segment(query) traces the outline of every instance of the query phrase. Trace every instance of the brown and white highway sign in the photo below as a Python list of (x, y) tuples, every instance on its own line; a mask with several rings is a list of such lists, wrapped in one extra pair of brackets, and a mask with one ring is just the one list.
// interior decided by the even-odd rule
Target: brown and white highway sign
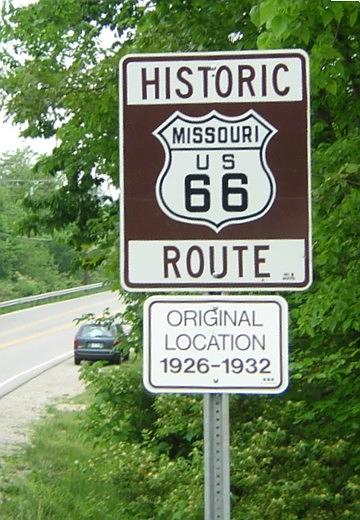
[(301, 49), (260, 52), (128, 55), (120, 63), (121, 238), (121, 284), (129, 291), (217, 290), (238, 291), (242, 289), (263, 290), (305, 290), (311, 283), (309, 155), (309, 91), (307, 55)]

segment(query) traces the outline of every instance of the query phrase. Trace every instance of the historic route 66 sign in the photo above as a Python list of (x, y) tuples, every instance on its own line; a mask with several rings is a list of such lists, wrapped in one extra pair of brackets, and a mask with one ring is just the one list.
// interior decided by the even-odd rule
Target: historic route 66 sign
[(164, 146), (166, 162), (157, 183), (157, 201), (164, 212), (175, 220), (208, 226), (216, 232), (227, 226), (237, 223), (248, 222), (262, 217), (270, 208), (274, 200), (276, 188), (275, 181), (266, 161), (266, 145), (277, 130), (252, 109), (237, 117), (228, 117), (213, 111), (201, 117), (190, 117), (177, 111), (153, 132)]
[(120, 228), (121, 283), (128, 291), (152, 291), (197, 290), (201, 291), (278, 290), (305, 290), (311, 283), (310, 159), (308, 58), (302, 50), (142, 55), (127, 55), (120, 62)]

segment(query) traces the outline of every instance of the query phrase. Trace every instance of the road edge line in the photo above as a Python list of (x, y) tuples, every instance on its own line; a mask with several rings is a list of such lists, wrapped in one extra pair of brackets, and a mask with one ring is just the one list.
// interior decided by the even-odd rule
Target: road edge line
[[(19, 373), (6, 380), (0, 384), (0, 399), (4, 397), (26, 383), (37, 377), (49, 369), (59, 364), (72, 356), (73, 351), (67, 351), (67, 352), (49, 360), (29, 369)], [(12, 383), (16, 383), (8, 389), (2, 393), (2, 388), (3, 388)], [(30, 378), (26, 376), (30, 374)]]

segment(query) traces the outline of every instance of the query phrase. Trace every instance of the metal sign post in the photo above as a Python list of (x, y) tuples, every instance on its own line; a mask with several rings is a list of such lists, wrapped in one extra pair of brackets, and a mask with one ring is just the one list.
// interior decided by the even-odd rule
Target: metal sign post
[(204, 457), (205, 493), (205, 520), (230, 520), (230, 485), (229, 440), (229, 397), (225, 394), (208, 394), (204, 396)]

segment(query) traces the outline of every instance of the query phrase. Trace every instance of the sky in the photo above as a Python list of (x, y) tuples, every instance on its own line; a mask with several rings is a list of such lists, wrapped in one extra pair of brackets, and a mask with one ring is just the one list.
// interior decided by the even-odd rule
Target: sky
[[(45, 139), (38, 138), (34, 139), (30, 138), (24, 138), (20, 136), (21, 127), (17, 125), (13, 125), (10, 120), (6, 120), (5, 114), (0, 109), (0, 155), (6, 153), (10, 153), (14, 152), (18, 149), (24, 149), (26, 146), (38, 154), (50, 154), (56, 143), (55, 138)], [(107, 180), (103, 186), (104, 191), (115, 199), (118, 197), (118, 190), (112, 185), (110, 180)], [(110, 31), (105, 31), (99, 40), (104, 47), (110, 46), (113, 42), (113, 37)], [(13, 4), (17, 7), (28, 5), (37, 1), (38, 0), (12, 0)], [(0, 5), (7, 1), (5, 0), (0, 0)]]
[(20, 128), (5, 121), (4, 114), (0, 112), (0, 154), (16, 151), (18, 149), (22, 149), (29, 146), (34, 152), (39, 154), (50, 153), (53, 147), (54, 142), (49, 140), (39, 139), (33, 139), (29, 138), (25, 139), (20, 137), (19, 133)]
[[(6, 121), (4, 113), (0, 111), (0, 154), (8, 152), (12, 152), (20, 148), (30, 147), (35, 152), (41, 154), (46, 153), (50, 153), (54, 145), (54, 140), (34, 139), (29, 138), (25, 139), (20, 137), (20, 127), (16, 125), (11, 124), (11, 121)], [(36, 0), (13, 0), (13, 4), (20, 7), (34, 2)], [(0, 0), (0, 4), (4, 2), (4, 0)]]

